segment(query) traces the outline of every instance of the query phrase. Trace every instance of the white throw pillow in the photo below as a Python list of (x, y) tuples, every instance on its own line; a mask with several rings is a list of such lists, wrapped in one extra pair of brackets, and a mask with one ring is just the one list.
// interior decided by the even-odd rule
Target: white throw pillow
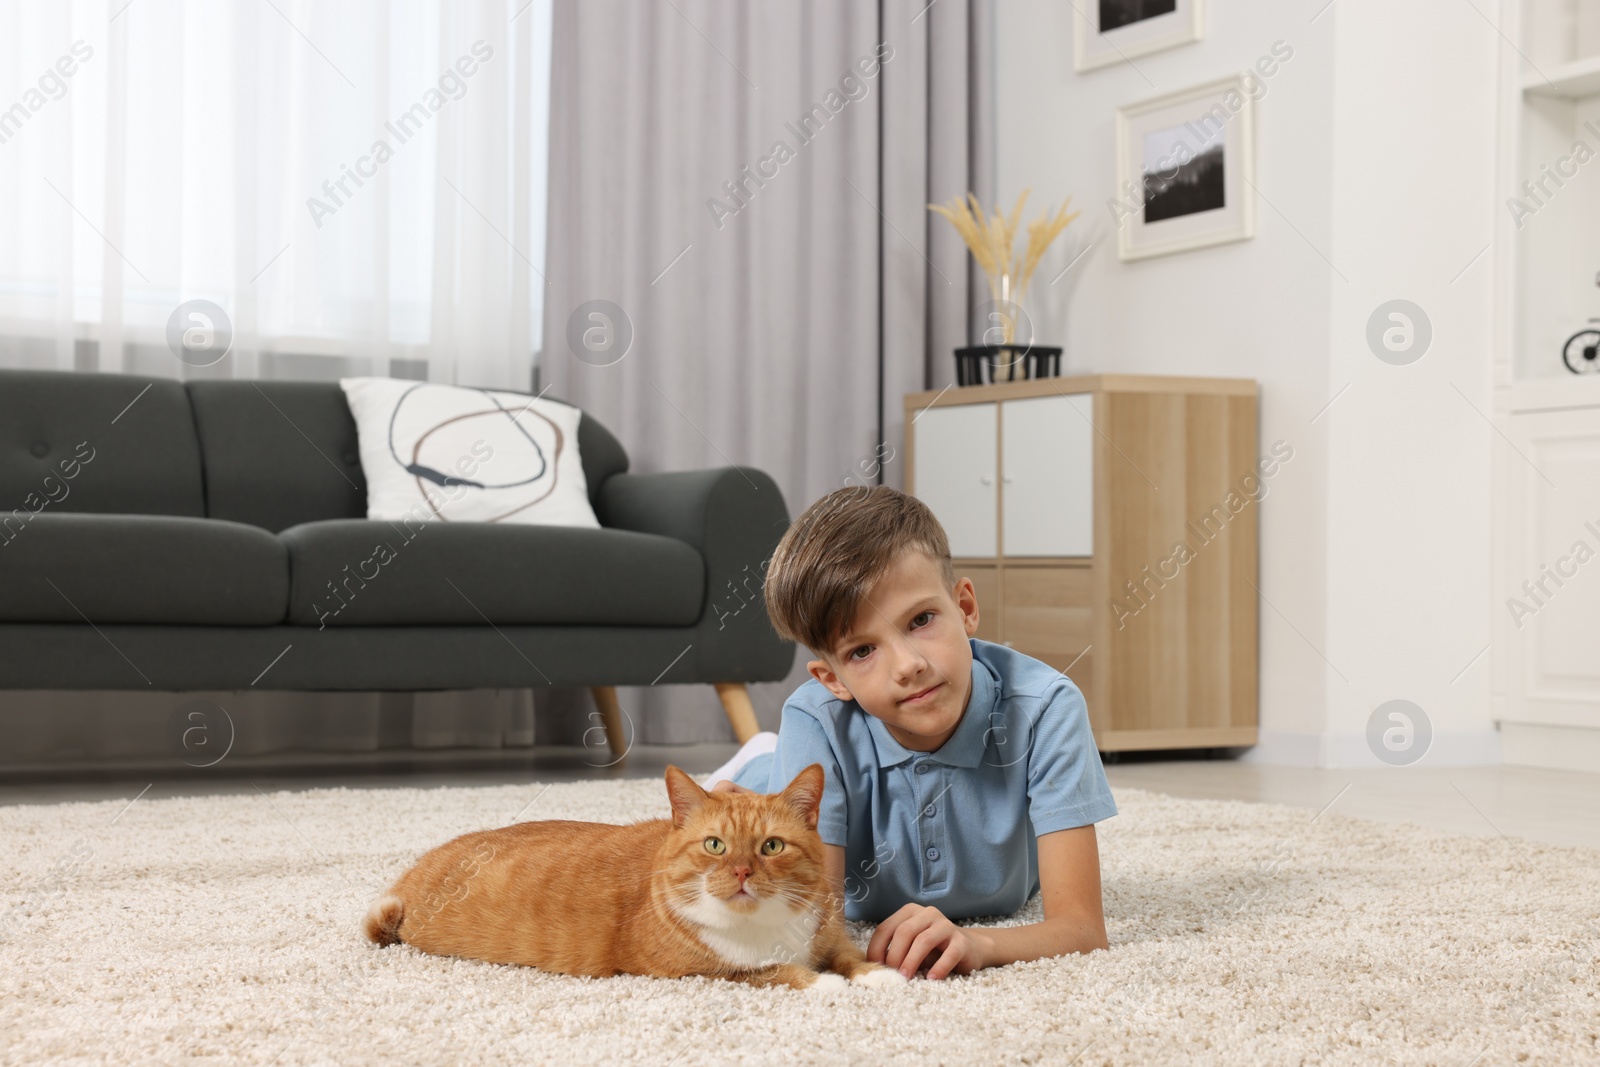
[(569, 405), (523, 394), (386, 378), (347, 378), (339, 380), (357, 426), (361, 464), (367, 480), (368, 519), (565, 525), (596, 528), (600, 526), (590, 504), (577, 444), (580, 410)]

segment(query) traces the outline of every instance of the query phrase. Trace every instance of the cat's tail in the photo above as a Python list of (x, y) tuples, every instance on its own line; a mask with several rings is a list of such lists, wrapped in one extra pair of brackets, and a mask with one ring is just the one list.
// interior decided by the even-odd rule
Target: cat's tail
[(401, 941), (398, 932), (404, 917), (405, 909), (404, 903), (399, 897), (389, 894), (381, 897), (372, 905), (364, 919), (363, 928), (365, 935), (373, 942), (379, 945), (389, 945)]

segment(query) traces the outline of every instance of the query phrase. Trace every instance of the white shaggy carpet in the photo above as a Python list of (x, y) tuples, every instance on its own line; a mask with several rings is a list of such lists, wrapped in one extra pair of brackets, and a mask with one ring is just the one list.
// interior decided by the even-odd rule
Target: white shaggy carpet
[[(706, 980), (584, 979), (424, 955), (403, 945), (379, 950), (358, 933), (367, 905), (418, 853), (460, 832), (531, 817), (623, 822), (667, 814), (662, 781), (653, 777), (609, 782), (457, 789), (320, 790), (187, 798), (43, 806), (0, 809), (0, 1063), (499, 1064), (1221, 1064), (1567, 1064), (1600, 1062), (1600, 851), (1494, 838), (1469, 838), (1276, 806), (1180, 799), (1119, 789), (1120, 816), (1099, 827), (1111, 951), (1049, 959), (898, 988), (804, 993)], [(1037, 921), (1038, 899), (1000, 923)], [(863, 946), (871, 928), (850, 924)]]

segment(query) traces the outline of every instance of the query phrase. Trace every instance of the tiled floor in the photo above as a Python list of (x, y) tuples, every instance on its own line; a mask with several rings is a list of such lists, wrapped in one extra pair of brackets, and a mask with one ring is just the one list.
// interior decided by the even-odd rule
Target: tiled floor
[[(1425, 768), (1335, 770), (1243, 764), (1229, 760), (1136, 761), (1108, 761), (1105, 772), (1113, 788), (1134, 787), (1188, 797), (1281, 803), (1383, 822), (1408, 822), (1458, 833), (1529, 838), (1553, 843), (1600, 847), (1600, 775), (1517, 767)], [(622, 764), (606, 767), (603, 755), (585, 748), (542, 748), (533, 753), (442, 753), (315, 758), (297, 763), (236, 761), (175, 777), (169, 768), (66, 776), (0, 774), (0, 805), (132, 798), (150, 784), (149, 797), (343, 786), (354, 788), (456, 786), (662, 775), (670, 763), (698, 775), (723, 763), (736, 748), (730, 743), (683, 746), (638, 746)]]

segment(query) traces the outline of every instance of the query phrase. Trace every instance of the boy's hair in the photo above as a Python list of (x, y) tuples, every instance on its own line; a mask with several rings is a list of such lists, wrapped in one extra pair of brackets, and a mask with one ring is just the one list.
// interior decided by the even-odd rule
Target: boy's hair
[(782, 638), (803, 644), (817, 654), (831, 657), (834, 643), (847, 630), (866, 591), (906, 549), (922, 550), (940, 564), (946, 588), (956, 584), (946, 532), (924, 502), (889, 486), (859, 486), (835, 490), (811, 504), (782, 537), (773, 554), (764, 581), (764, 600), (774, 628)]

